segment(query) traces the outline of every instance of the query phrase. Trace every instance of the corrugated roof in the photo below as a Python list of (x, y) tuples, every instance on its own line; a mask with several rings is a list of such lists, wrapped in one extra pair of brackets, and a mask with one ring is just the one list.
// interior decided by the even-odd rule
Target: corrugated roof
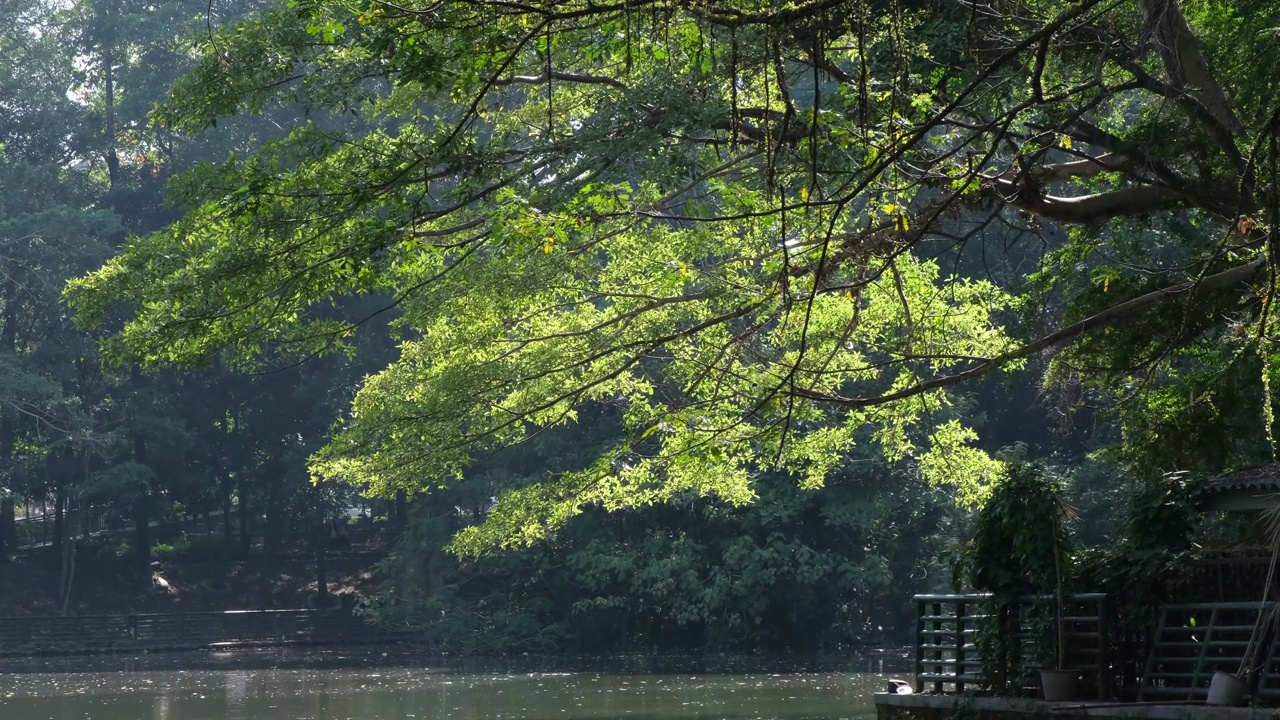
[(1273, 462), (1267, 464), (1241, 470), (1214, 479), (1203, 485), (1202, 493), (1210, 493), (1232, 491), (1261, 491), (1280, 492), (1280, 463)]

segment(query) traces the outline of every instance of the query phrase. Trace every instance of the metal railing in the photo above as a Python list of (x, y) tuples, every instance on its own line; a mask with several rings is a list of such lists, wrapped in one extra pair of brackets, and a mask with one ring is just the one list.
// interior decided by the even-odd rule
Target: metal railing
[(1271, 701), (1280, 700), (1280, 636), (1264, 622), (1276, 603), (1242, 602), (1219, 602), (1166, 605), (1162, 607), (1140, 686), (1139, 699), (1205, 699), (1213, 672), (1220, 671), (1235, 674), (1244, 666), (1246, 680), (1255, 685), (1257, 697)]
[[(1029, 597), (998, 607), (987, 594), (956, 594), (952, 595), (918, 595), (913, 598), (917, 611), (914, 684), (916, 692), (923, 692), (930, 685), (933, 692), (942, 693), (949, 689), (962, 694), (968, 685), (1009, 689), (1022, 683), (1021, 679), (1039, 668), (1038, 658), (1051, 656), (1053, 639), (1056, 635), (1053, 597)], [(1101, 593), (1071, 594), (1064, 599), (1063, 618), (1067, 667), (1081, 670), (1096, 687), (1098, 699), (1109, 699), (1115, 694), (1111, 636), (1112, 618), (1108, 595)], [(979, 632), (992, 633), (986, 659), (980, 655)]]

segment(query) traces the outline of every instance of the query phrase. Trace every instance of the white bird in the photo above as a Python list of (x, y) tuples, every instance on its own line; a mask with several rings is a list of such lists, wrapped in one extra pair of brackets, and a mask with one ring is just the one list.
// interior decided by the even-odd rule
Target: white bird
[(889, 692), (904, 695), (913, 694), (914, 690), (913, 686), (905, 681), (891, 678), (888, 681), (888, 686)]
[(170, 583), (158, 573), (153, 573), (153, 581), (156, 586), (166, 593), (173, 593), (174, 590)]

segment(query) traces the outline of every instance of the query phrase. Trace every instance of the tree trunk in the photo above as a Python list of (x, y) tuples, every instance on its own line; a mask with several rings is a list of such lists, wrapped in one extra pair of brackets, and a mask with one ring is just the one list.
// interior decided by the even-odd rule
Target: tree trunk
[(407, 493), (403, 490), (398, 488), (395, 495), (395, 504), (394, 508), (395, 516), (395, 525), (398, 531), (403, 531), (407, 525), (408, 515)]
[[(136, 558), (141, 579), (150, 584), (151, 536), (149, 530), (152, 488), (148, 488), (138, 496), (134, 507)], [(140, 369), (134, 366), (131, 371), (130, 383), (133, 389), (135, 405), (131, 422), (134, 461), (140, 465), (147, 465), (147, 453), (146, 440), (138, 428), (136, 404), (142, 391), (143, 381)]]
[(274, 464), (267, 464), (264, 469), (270, 474), (266, 479), (268, 492), (266, 519), (266, 526), (264, 534), (264, 554), (273, 557), (278, 551), (281, 538), (281, 528), (279, 483), (274, 471)]
[(229, 484), (224, 487), (222, 502), (224, 541), (225, 550), (229, 559), (234, 545), (232, 522), (232, 494), (230, 485)]
[(16, 550), (17, 544), (16, 521), (16, 503), (13, 497), (7, 497), (0, 500), (0, 561), (6, 560), (9, 552)]
[[(3, 292), (3, 327), (0, 331), (0, 352), (10, 354), (16, 353), (16, 344), (17, 284), (11, 274), (5, 281)], [(0, 470), (9, 481), (0, 483), (0, 488), (11, 493), (17, 490), (12, 486), (13, 472), (13, 459), (16, 443), (16, 431), (14, 419), (7, 408), (0, 412)], [(16, 544), (15, 504), (11, 495), (0, 500), (0, 559), (4, 559)]]
[[(117, 189), (119, 178), (119, 161), (116, 144), (115, 92), (114, 79), (114, 33), (108, 32), (101, 49), (102, 55), (105, 108), (105, 124), (106, 146), (104, 154), (108, 172), (109, 188), (113, 190)], [(112, 23), (115, 19), (106, 19), (105, 23)], [(99, 22), (104, 22), (100, 17)]]
[[(425, 589), (428, 597), (435, 596), (444, 589), (445, 569), (449, 563), (444, 551), (440, 547), (431, 546), (426, 549), (423, 565), (425, 580)], [(420, 497), (417, 508), (420, 518), (424, 516), (443, 523), (450, 536), (456, 531), (456, 512), (439, 494), (430, 493)]]
[(151, 539), (149, 529), (149, 515), (144, 503), (134, 508), (135, 532), (135, 554), (139, 574), (144, 579), (149, 579), (150, 575), (151, 549)]
[[(4, 559), (16, 546), (15, 501), (12, 493), (17, 490), (12, 485), (14, 464), (13, 459), (16, 442), (14, 420), (5, 409), (0, 416), (0, 468), (3, 472), (0, 481), (0, 492), (8, 492), (9, 494), (0, 499), (0, 559)], [(6, 319), (6, 327), (11, 324), (11, 320)], [(4, 335), (8, 335), (7, 329)]]
[(62, 478), (59, 476), (56, 481), (55, 490), (55, 501), (53, 525), (53, 534), (51, 543), (56, 553), (61, 553), (63, 546), (64, 531), (65, 497)]
[(75, 568), (75, 541), (73, 536), (67, 540), (62, 549), (59, 590), (58, 594), (60, 610), (60, 614), (65, 615), (69, 604)]
[(332, 604), (332, 599), (328, 591), (326, 556), (326, 548), (322, 545), (318, 548), (316, 560), (317, 586), (317, 607), (326, 608)]
[[(73, 529), (63, 548), (59, 592), (60, 613), (66, 615), (69, 606), (73, 585), (76, 566), (76, 538), (83, 533), (82, 519), (84, 516), (83, 507), (80, 512), (76, 513), (76, 521)], [(89, 472), (90, 460), (87, 450), (83, 457), (83, 476), (82, 480), (87, 481)]]
[(251, 545), (251, 529), (250, 508), (247, 483), (240, 479), (237, 490), (238, 500), (238, 515), (241, 552), (248, 556)]
[(16, 344), (17, 284), (15, 279), (11, 276), (5, 280), (3, 292), (3, 328), (0, 332), (0, 352), (9, 353), (16, 353)]

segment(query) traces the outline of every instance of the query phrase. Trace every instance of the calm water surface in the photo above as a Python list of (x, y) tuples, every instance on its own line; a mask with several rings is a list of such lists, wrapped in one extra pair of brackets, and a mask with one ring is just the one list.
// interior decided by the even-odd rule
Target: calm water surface
[[(838, 720), (865, 720), (874, 716), (870, 694), (884, 685), (876, 663), (844, 662), (864, 672), (821, 670), (782, 671), (800, 664), (776, 661), (764, 670), (746, 671), (742, 666), (756, 663), (668, 664), (603, 662), (604, 671), (535, 671), (515, 666), (485, 668), (464, 664), (406, 667), (403, 658), (320, 658), (315, 660), (228, 656), (224, 657), (178, 658), (95, 658), (90, 672), (65, 672), (63, 667), (31, 661), (24, 665), (0, 664), (0, 719), (9, 720), (598, 720), (621, 718), (632, 720)], [(196, 667), (190, 670), (167, 670), (163, 667)]]

